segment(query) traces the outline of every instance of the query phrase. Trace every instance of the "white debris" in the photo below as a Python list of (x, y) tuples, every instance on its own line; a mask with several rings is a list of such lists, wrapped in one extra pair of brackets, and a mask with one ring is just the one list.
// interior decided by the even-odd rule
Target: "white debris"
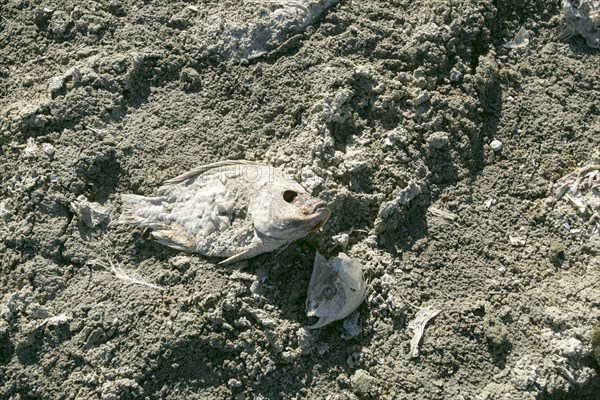
[(375, 243), (379, 234), (390, 228), (390, 226), (395, 227), (393, 220), (388, 221), (388, 217), (401, 206), (408, 203), (421, 193), (421, 189), (420, 186), (411, 181), (404, 189), (402, 189), (395, 199), (381, 204), (380, 208), (372, 229), (369, 233), (368, 242)]
[(552, 345), (557, 353), (564, 357), (568, 357), (573, 358), (577, 357), (581, 354), (583, 346), (581, 342), (577, 339), (572, 337), (568, 337), (570, 338), (555, 339), (552, 341)]
[(313, 191), (324, 183), (324, 179), (316, 174), (314, 170), (309, 167), (303, 167), (300, 173), (301, 181), (303, 185), (308, 191)]
[(6, 200), (2, 200), (1, 202), (0, 200), (0, 220), (4, 220), (5, 221), (9, 219), (10, 215), (10, 211), (7, 206), (7, 202)]
[(25, 146), (24, 152), (26, 157), (34, 157), (36, 152), (38, 148), (33, 138), (29, 138), (27, 141), (26, 148)]
[(69, 321), (69, 317), (63, 314), (60, 314), (60, 315), (47, 318), (43, 321), (43, 324), (45, 324), (49, 326), (57, 326), (65, 324)]
[(332, 236), (332, 239), (336, 244), (341, 245), (343, 251), (345, 251), (347, 246), (348, 246), (349, 240), (349, 235), (351, 231), (346, 233), (345, 232), (335, 235)]
[(526, 47), (529, 43), (529, 31), (528, 31), (523, 27), (521, 27), (516, 36), (515, 39), (504, 44), (504, 47), (507, 48), (512, 49)]
[(430, 320), (439, 314), (442, 310), (435, 310), (427, 307), (418, 311), (414, 319), (408, 324), (408, 328), (413, 334), (410, 344), (411, 348), (409, 358), (415, 358), (419, 356), (419, 351), (418, 346), (421, 339), (423, 335), (426, 324)]
[(573, 172), (561, 178), (557, 183), (559, 187), (556, 192), (556, 199), (559, 200), (569, 189), (571, 193), (575, 194), (579, 191), (579, 187), (584, 178), (586, 178), (583, 183), (587, 186), (593, 186), (593, 182), (600, 170), (600, 165), (588, 165), (577, 169)]
[(502, 149), (502, 142), (496, 139), (494, 139), (490, 144), (490, 146), (494, 152), (500, 152)]
[[(216, 49), (222, 57), (229, 60), (248, 61), (255, 59), (282, 45), (290, 36), (299, 34), (318, 20), (325, 10), (339, 2), (339, 0), (249, 0), (249, 2), (263, 4), (274, 4), (276, 9), (266, 13), (258, 20), (250, 20), (242, 19), (237, 21), (233, 18), (230, 22), (217, 12), (212, 13), (207, 17), (202, 30), (202, 39), (208, 41), (207, 45)], [(218, 37), (218, 41), (213, 40)]]
[(277, 319), (271, 315), (266, 310), (255, 308), (257, 309), (253, 309), (249, 310), (250, 314), (256, 319), (258, 323), (267, 328), (271, 329), (275, 328), (278, 324)]
[(348, 232), (343, 232), (332, 236), (332, 240), (336, 245), (340, 245), (342, 247), (342, 251), (345, 251), (349, 243), (350, 235), (354, 232), (360, 232), (367, 233), (367, 231), (358, 229), (355, 230), (353, 226)]
[(368, 372), (362, 369), (357, 369), (354, 373), (350, 378), (350, 382), (352, 390), (357, 393), (362, 397), (372, 397), (371, 393), (375, 392), (377, 384), (376, 379)]
[(29, 305), (35, 301), (33, 293), (30, 289), (24, 288), (19, 291), (11, 293), (4, 295), (2, 303), (0, 303), (0, 316), (4, 317), (5, 320), (9, 320), (19, 313), (24, 313)]
[(512, 246), (519, 247), (525, 246), (526, 242), (526, 241), (524, 238), (516, 236), (513, 236), (509, 235), (509, 240)]
[(600, 164), (591, 164), (577, 169), (559, 180), (556, 185), (557, 187), (555, 194), (555, 198), (557, 201), (564, 198), (573, 206), (582, 217), (590, 218), (588, 222), (600, 230)]
[(153, 284), (146, 281), (142, 277), (135, 273), (131, 274), (127, 274), (121, 267), (116, 267), (107, 255), (111, 270), (115, 276), (117, 278), (129, 284), (135, 284), (144, 286), (161, 291), (165, 288)]
[(25, 313), (29, 318), (34, 319), (44, 319), (49, 317), (50, 316), (50, 312), (43, 306), (35, 302), (31, 302), (27, 307), (25, 311)]
[(54, 147), (49, 143), (43, 143), (42, 146), (42, 150), (50, 157), (52, 157), (54, 155), (55, 151)]
[(437, 217), (439, 217), (450, 221), (454, 221), (458, 219), (458, 215), (454, 213), (447, 211), (431, 206), (428, 208), (428, 212)]
[(53, 96), (63, 89), (65, 81), (65, 77), (61, 75), (62, 76), (56, 76), (50, 79), (48, 85), (48, 89), (50, 92), (52, 96)]
[(306, 327), (300, 327), (296, 332), (298, 342), (302, 354), (306, 354), (310, 353), (314, 343), (315, 339), (310, 330)]
[(89, 202), (87, 198), (83, 195), (80, 195), (75, 201), (70, 203), (70, 209), (78, 216), (79, 220), (83, 221), (88, 227), (93, 228), (101, 223), (109, 217), (108, 213), (106, 208), (96, 202)]
[(488, 198), (488, 199), (484, 201), (484, 205), (485, 205), (487, 209), (490, 209), (492, 205), (496, 204), (496, 199), (492, 198)]
[(570, 201), (580, 214), (584, 214), (586, 211), (587, 206), (586, 205), (580, 198), (577, 198), (570, 194), (565, 194), (565, 198)]
[(191, 258), (186, 256), (181, 255), (177, 255), (179, 256), (172, 257), (169, 261), (172, 266), (176, 268), (182, 268), (187, 267), (189, 266), (191, 262)]
[(80, 83), (81, 79), (81, 73), (77, 67), (73, 67), (68, 70), (62, 75), (52, 77), (48, 82), (48, 89), (52, 97), (54, 97), (58, 95), (60, 91), (64, 89), (67, 81), (72, 82), (70, 83), (75, 84)]
[(384, 221), (389, 215), (401, 206), (408, 203), (421, 193), (421, 189), (418, 185), (411, 181), (403, 190), (401, 190), (394, 200), (387, 202), (383, 203), (380, 207), (379, 211), (374, 224), (373, 233), (377, 233), (379, 232)]

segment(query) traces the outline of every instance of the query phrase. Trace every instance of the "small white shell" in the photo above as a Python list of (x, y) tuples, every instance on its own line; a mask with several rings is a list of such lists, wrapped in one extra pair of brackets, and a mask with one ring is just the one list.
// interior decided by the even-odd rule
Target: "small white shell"
[(314, 329), (322, 327), (330, 323), (344, 318), (357, 309), (364, 299), (366, 291), (366, 286), (361, 265), (357, 260), (353, 259), (342, 253), (328, 260), (316, 252), (314, 267), (308, 288), (306, 306), (307, 317), (316, 316), (320, 319), (309, 328)]

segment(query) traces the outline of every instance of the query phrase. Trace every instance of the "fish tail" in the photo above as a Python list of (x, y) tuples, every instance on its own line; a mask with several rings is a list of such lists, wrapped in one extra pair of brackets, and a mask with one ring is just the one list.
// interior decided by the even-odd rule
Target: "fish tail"
[(159, 198), (148, 197), (131, 194), (122, 194), (121, 197), (122, 203), (121, 214), (118, 220), (119, 223), (140, 225), (143, 226), (150, 226), (154, 219), (152, 216), (152, 209), (161, 208)]

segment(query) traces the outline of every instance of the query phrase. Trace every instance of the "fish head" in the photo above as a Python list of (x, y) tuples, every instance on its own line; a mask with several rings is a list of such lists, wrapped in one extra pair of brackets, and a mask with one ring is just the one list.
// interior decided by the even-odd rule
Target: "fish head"
[(313, 271), (307, 292), (306, 308), (307, 316), (315, 316), (320, 319), (308, 328), (315, 329), (325, 326), (337, 320), (343, 319), (357, 309), (364, 299), (366, 292), (366, 287), (361, 264), (356, 260), (349, 257), (342, 253), (328, 260), (316, 253)]
[(331, 213), (323, 201), (310, 195), (298, 184), (294, 182), (287, 182), (281, 185), (271, 184), (266, 185), (254, 194), (250, 200), (248, 211), (251, 217), (257, 235), (264, 240), (272, 239), (279, 241), (291, 242), (319, 229), (325, 224)]

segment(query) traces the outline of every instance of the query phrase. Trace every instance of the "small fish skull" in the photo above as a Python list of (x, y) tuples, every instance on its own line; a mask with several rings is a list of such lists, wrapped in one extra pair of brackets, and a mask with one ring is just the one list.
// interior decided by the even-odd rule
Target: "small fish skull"
[(308, 289), (306, 305), (307, 317), (316, 316), (320, 319), (309, 328), (314, 329), (322, 327), (335, 321), (343, 319), (357, 309), (364, 299), (366, 291), (366, 286), (361, 265), (357, 260), (353, 259), (342, 253), (328, 260), (316, 252), (314, 267)]

